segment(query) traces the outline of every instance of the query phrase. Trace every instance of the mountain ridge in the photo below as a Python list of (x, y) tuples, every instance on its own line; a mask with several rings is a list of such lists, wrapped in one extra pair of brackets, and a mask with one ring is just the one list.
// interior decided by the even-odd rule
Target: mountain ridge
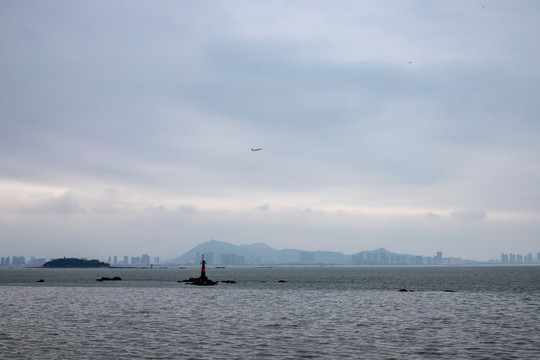
[(258, 242), (251, 244), (236, 245), (212, 239), (196, 246), (182, 255), (171, 260), (171, 264), (199, 264), (201, 255), (205, 255), (205, 259), (209, 265), (264, 265), (307, 264), (349, 265), (402, 264), (417, 264), (422, 258), (421, 263), (428, 257), (406, 254), (395, 253), (383, 248), (378, 248), (374, 250), (365, 250), (349, 255), (339, 252), (323, 250), (309, 251), (297, 249), (284, 249), (280, 250), (274, 249), (262, 242)]

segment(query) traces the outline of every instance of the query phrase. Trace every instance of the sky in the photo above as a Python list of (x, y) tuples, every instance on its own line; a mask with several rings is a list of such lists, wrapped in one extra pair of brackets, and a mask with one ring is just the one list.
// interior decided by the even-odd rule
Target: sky
[(346, 1), (23, 1), (0, 1), (0, 256), (55, 257), (159, 256), (163, 260), (171, 259), (210, 239), (241, 245), (262, 242), (276, 249), (331, 250), (349, 254), (382, 247), (394, 252), (430, 256), (442, 250), (445, 256), (479, 260), (500, 258), (500, 253), (538, 253), (540, 245), (540, 1), (495, 1)]

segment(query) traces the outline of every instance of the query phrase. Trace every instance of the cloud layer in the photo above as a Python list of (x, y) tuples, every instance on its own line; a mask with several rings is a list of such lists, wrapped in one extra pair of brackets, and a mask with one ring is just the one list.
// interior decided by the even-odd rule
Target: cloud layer
[[(0, 239), (5, 256), (20, 253), (39, 256), (63, 255), (100, 256), (148, 253), (171, 259), (210, 237), (239, 244), (263, 241), (272, 246), (352, 252), (383, 246), (391, 250), (429, 255), (442, 248), (447, 255), (486, 259), (502, 251), (537, 252), (539, 231), (540, 131), (538, 98), (540, 94), (538, 3), (524, 0), (518, 5), (493, 0), (483, 6), (473, 2), (302, 2), (178, 2), (151, 4), (143, 2), (94, 2), (85, 4), (51, 1), (0, 4), (2, 61), (0, 95)], [(251, 147), (263, 147), (261, 152), (250, 152)]]

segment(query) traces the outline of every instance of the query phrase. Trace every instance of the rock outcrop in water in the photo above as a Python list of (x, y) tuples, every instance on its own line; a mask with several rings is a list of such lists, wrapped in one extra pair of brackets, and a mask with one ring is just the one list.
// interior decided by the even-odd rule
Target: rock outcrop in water
[(207, 278), (205, 269), (205, 265), (206, 261), (204, 260), (204, 256), (203, 254), (201, 263), (202, 265), (201, 270), (201, 274), (199, 278), (190, 278), (185, 280), (181, 280), (177, 282), (183, 282), (188, 283), (192, 285), (204, 286), (208, 286), (217, 285), (218, 283)]
[(116, 276), (112, 278), (106, 277), (101, 277), (100, 279), (96, 279), (96, 281), (116, 281), (123, 280), (120, 277)]

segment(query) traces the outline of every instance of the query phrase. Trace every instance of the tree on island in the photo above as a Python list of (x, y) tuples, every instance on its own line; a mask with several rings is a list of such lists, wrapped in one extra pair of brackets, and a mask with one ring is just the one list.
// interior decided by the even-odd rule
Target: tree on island
[(57, 259), (54, 259), (47, 262), (42, 267), (53, 268), (99, 268), (110, 267), (110, 264), (94, 259), (90, 260), (75, 258), (61, 258)]

